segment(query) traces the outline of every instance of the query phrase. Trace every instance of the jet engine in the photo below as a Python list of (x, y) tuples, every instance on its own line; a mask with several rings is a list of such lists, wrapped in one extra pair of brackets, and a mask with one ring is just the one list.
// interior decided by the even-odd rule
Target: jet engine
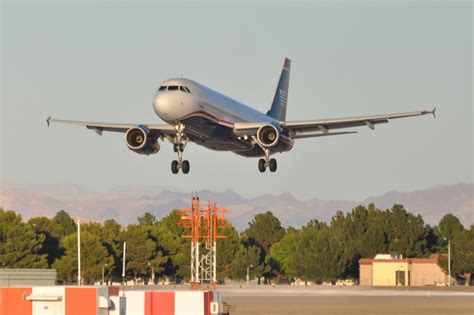
[(279, 141), (280, 136), (280, 132), (275, 126), (271, 125), (266, 125), (261, 127), (260, 127), (257, 132), (257, 140), (259, 143), (261, 145), (268, 148), (275, 146)]
[(147, 129), (140, 127), (130, 128), (126, 133), (125, 138), (126, 145), (133, 151), (137, 153), (142, 154), (148, 155), (158, 153), (160, 149), (160, 146), (158, 142), (156, 137), (154, 138), (150, 137), (150, 133)]

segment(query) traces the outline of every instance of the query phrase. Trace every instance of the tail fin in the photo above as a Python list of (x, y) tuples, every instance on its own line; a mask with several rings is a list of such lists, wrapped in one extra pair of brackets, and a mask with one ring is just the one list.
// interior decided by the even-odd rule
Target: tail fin
[(271, 108), (267, 113), (267, 115), (280, 121), (285, 121), (286, 119), (287, 103), (289, 82), (291, 65), (291, 60), (285, 57), (283, 68), (279, 80), (272, 104)]

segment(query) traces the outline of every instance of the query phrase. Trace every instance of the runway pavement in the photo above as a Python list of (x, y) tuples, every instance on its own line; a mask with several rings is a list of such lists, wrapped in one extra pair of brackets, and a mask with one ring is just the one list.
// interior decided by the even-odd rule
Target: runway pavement
[[(219, 285), (217, 289), (221, 294), (222, 300), (231, 306), (231, 315), (245, 314), (247, 315), (260, 314), (393, 314), (467, 314), (474, 315), (474, 288), (456, 287), (365, 287), (355, 286), (348, 287), (328, 286), (300, 286), (278, 285), (274, 286), (266, 285), (259, 286), (255, 285), (248, 286), (244, 285)], [(141, 289), (164, 290), (189, 290), (189, 285), (181, 285), (171, 286), (147, 286), (121, 287), (126, 290)]]

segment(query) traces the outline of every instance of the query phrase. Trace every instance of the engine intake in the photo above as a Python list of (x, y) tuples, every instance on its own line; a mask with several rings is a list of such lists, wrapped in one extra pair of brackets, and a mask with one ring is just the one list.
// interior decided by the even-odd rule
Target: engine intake
[(264, 146), (265, 147), (272, 147), (276, 145), (279, 142), (280, 134), (279, 130), (274, 126), (272, 125), (267, 125), (260, 127), (257, 132), (257, 139), (260, 145)]
[(148, 130), (140, 127), (135, 127), (128, 130), (125, 135), (125, 141), (128, 148), (137, 153), (147, 155), (154, 154), (160, 151), (160, 147), (156, 138), (154, 139), (150, 138)]

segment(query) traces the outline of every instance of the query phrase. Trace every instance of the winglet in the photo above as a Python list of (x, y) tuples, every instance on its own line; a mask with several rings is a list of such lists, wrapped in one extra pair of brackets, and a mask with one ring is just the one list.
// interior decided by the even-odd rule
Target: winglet
[(49, 128), (50, 124), (51, 116), (49, 116), (46, 121)]
[(431, 112), (431, 113), (436, 120), (436, 106)]

